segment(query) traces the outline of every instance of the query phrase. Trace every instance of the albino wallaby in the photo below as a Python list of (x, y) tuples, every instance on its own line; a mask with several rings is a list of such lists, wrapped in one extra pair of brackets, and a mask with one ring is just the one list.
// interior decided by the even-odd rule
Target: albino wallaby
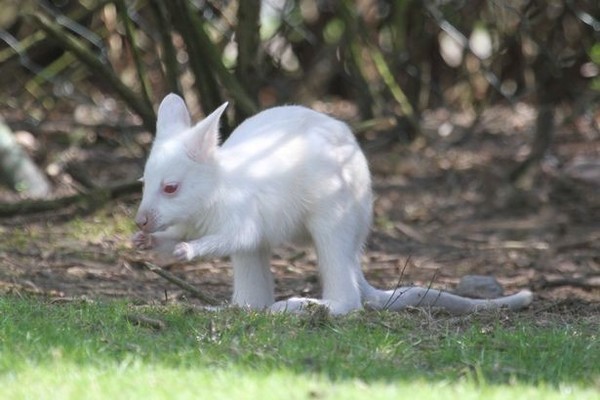
[[(465, 313), (480, 309), (506, 306), (515, 310), (526, 306), (533, 300), (529, 290), (493, 300), (474, 300), (432, 289), (417, 287), (402, 287), (386, 291), (373, 288), (364, 278), (360, 264), (362, 251), (372, 221), (372, 200), (371, 179), (366, 159), (347, 125), (328, 116), (300, 106), (285, 106), (268, 109), (244, 121), (223, 144), (219, 146), (219, 120), (226, 107), (226, 103), (193, 127), (183, 98), (169, 93), (159, 106), (156, 137), (145, 167), (143, 197), (135, 220), (140, 230), (133, 238), (136, 247), (172, 253), (177, 259), (188, 261), (198, 257), (231, 257), (234, 279), (232, 303), (239, 306), (277, 311), (299, 311), (311, 303), (324, 305), (332, 314), (344, 314), (366, 306), (377, 309), (401, 309), (407, 306), (437, 306), (454, 313)], [(269, 263), (271, 249), (286, 242), (304, 243), (311, 241), (316, 250), (323, 289), (323, 299), (296, 298), (275, 302), (273, 277)]]

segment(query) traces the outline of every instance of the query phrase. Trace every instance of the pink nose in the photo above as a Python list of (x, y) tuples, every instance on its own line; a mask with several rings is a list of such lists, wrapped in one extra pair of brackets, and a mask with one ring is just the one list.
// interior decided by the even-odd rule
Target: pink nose
[(148, 220), (149, 222), (148, 215), (145, 213), (139, 213), (136, 215), (135, 222), (136, 224), (140, 230), (145, 230), (145, 229), (148, 225)]

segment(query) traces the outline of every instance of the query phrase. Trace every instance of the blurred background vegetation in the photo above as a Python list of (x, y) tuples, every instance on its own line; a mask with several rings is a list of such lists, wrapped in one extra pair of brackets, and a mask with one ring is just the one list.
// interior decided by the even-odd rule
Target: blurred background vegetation
[[(80, 0), (0, 0), (0, 168), (2, 181), (21, 195), (40, 197), (58, 193), (56, 187), (69, 187), (81, 191), (96, 187), (95, 177), (105, 171), (92, 172), (78, 151), (102, 143), (114, 153), (124, 153), (143, 162), (154, 130), (156, 105), (169, 91), (184, 95), (196, 120), (226, 101), (232, 102), (223, 127), (224, 137), (244, 118), (266, 107), (289, 103), (303, 104), (348, 121), (362, 140), (383, 148), (396, 143), (413, 143), (422, 139), (425, 117), (430, 109), (461, 114), (465, 127), (457, 136), (456, 143), (469, 139), (485, 110), (500, 104), (513, 109), (525, 104), (536, 110), (535, 127), (529, 135), (530, 152), (506, 169), (507, 182), (515, 184), (539, 164), (551, 144), (558, 114), (562, 121), (586, 120), (592, 131), (590, 140), (597, 140), (600, 123), (600, 6), (597, 0), (246, 0), (242, 1), (192, 0)], [(443, 136), (455, 135), (455, 125), (441, 124), (436, 131)], [(135, 184), (118, 190), (137, 190)], [(119, 195), (112, 191), (103, 196)]]

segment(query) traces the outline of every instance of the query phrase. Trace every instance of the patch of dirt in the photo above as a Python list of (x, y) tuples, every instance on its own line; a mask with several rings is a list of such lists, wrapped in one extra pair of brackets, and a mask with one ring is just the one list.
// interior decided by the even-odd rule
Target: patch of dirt
[[(410, 145), (389, 142), (389, 133), (365, 139), (365, 146), (375, 178), (375, 224), (364, 255), (364, 271), (370, 282), (382, 288), (414, 284), (453, 290), (461, 277), (467, 274), (494, 275), (508, 293), (524, 288), (531, 288), (537, 297), (530, 312), (539, 315), (547, 313), (572, 313), (598, 316), (600, 299), (600, 191), (599, 172), (587, 169), (584, 181), (569, 172), (574, 160), (597, 161), (600, 157), (600, 134), (596, 128), (582, 129), (582, 122), (561, 124), (550, 153), (522, 189), (514, 189), (507, 180), (508, 171), (527, 154), (535, 112), (525, 106), (514, 108), (491, 108), (473, 128), (467, 118), (442, 112), (431, 112), (425, 116), (424, 135)], [(0, 292), (37, 293), (58, 298), (126, 298), (136, 302), (195, 301), (179, 288), (143, 268), (142, 261), (153, 256), (132, 250), (128, 238), (133, 224), (91, 238), (84, 235), (72, 237), (73, 223), (65, 211), (51, 215), (23, 216), (0, 220)], [(319, 285), (314, 252), (285, 247), (276, 251), (272, 261), (279, 299), (295, 295), (319, 296)], [(225, 302), (231, 294), (231, 269), (227, 259), (166, 265), (168, 270)], [(118, 176), (129, 179), (141, 174), (140, 160), (99, 148), (85, 154), (86, 162), (95, 169), (89, 174), (106, 183)], [(112, 203), (97, 213), (83, 218), (81, 223), (98, 228), (132, 218), (139, 196), (133, 196)]]

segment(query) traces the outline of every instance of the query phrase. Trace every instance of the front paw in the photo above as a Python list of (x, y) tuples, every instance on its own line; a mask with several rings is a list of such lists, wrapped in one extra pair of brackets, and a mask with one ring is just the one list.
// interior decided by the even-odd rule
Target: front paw
[(180, 261), (191, 261), (195, 256), (194, 250), (191, 244), (184, 242), (176, 244), (173, 254), (176, 259)]
[(154, 246), (152, 235), (141, 231), (139, 231), (134, 234), (132, 241), (135, 247), (141, 250), (145, 250), (152, 249)]

